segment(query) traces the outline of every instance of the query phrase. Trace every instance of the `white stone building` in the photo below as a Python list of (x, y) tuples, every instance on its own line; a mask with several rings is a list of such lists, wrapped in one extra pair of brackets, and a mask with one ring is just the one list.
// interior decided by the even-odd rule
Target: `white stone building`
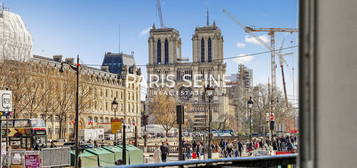
[(21, 17), (17, 14), (9, 11), (2, 6), (0, 6), (0, 61), (6, 60), (27, 61), (32, 58), (32, 35), (27, 29)]

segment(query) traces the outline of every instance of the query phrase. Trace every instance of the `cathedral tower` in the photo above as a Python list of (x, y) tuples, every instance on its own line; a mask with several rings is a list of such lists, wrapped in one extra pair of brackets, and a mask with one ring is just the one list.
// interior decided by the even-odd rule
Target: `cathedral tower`
[(176, 29), (172, 28), (162, 28), (156, 29), (154, 24), (152, 28), (150, 31), (150, 36), (148, 41), (149, 45), (149, 64), (151, 65), (164, 64), (174, 64), (178, 61), (176, 60), (181, 57), (181, 41), (179, 32)]
[(216, 26), (215, 21), (212, 25), (208, 25), (201, 27), (197, 27), (194, 34), (192, 38), (192, 46), (193, 52), (192, 59), (194, 63), (209, 63), (213, 62), (222, 63), (223, 61), (223, 37), (221, 34), (221, 30)]

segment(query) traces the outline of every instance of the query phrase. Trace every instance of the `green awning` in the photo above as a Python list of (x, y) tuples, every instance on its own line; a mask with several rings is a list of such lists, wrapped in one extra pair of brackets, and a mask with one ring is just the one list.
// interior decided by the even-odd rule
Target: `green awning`
[[(98, 157), (95, 155), (91, 153), (84, 151), (81, 153), (80, 153), (79, 157), (81, 168), (94, 168), (98, 167)], [(75, 151), (70, 151), (71, 157), (71, 165), (74, 166), (75, 155)]]
[(84, 150), (87, 151), (95, 155), (97, 155), (99, 163), (100, 168), (101, 167), (106, 166), (111, 166), (115, 165), (115, 160), (114, 153), (111, 152), (105, 149), (101, 148), (91, 148)]

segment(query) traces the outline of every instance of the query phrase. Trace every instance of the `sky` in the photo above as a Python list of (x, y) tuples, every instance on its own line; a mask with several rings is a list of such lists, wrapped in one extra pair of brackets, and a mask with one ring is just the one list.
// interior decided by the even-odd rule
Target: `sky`
[[(148, 61), (148, 31), (154, 23), (159, 27), (159, 20), (156, 7), (156, 0), (35, 0), (1, 0), (11, 11), (20, 15), (33, 37), (33, 54), (51, 57), (58, 54), (64, 55), (64, 57), (75, 57), (78, 53), (81, 58), (81, 63), (88, 64), (102, 64), (104, 52), (118, 52), (120, 43), (120, 51), (126, 53), (134, 52), (136, 64), (145, 65)], [(195, 27), (206, 25), (206, 10), (209, 10), (210, 24), (214, 21), (221, 30), (224, 38), (224, 57), (231, 57), (267, 51), (269, 50), (259, 43), (251, 35), (244, 32), (241, 28), (222, 12), (222, 9), (226, 9), (244, 25), (267, 28), (271, 27), (298, 28), (298, 0), (170, 0), (161, 0), (161, 4), (165, 26), (176, 28), (180, 32), (182, 43), (182, 55), (186, 58), (192, 58), (192, 44), (191, 40)], [(270, 53), (236, 59), (224, 60), (227, 65), (226, 75), (238, 73), (238, 63), (242, 63), (253, 70), (253, 84), (266, 83), (271, 76), (270, 69), (271, 62)], [(285, 57), (286, 65), (285, 70), (288, 95), (290, 99), (296, 99), (298, 78), (298, 50), (295, 48), (282, 51), (285, 53), (293, 53)], [(293, 46), (298, 45), (298, 33), (276, 33), (276, 48)], [(281, 72), (278, 64), (276, 75), (278, 88), (282, 88)], [(254, 33), (268, 43), (270, 39), (266, 33)], [(146, 77), (146, 68), (142, 65), (143, 73)], [(291, 68), (295, 68), (294, 74)], [(120, 39), (119, 36), (119, 26), (120, 28)], [(284, 45), (281, 44), (284, 38)]]

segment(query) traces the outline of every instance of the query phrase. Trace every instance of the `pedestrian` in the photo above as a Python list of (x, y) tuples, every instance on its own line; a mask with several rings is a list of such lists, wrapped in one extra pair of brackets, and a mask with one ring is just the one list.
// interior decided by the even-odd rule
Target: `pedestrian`
[(232, 157), (233, 147), (233, 145), (230, 141), (227, 145), (227, 157)]
[(161, 156), (162, 162), (166, 162), (167, 158), (167, 156), (169, 153), (169, 149), (167, 144), (163, 142), (162, 141), (162, 145), (160, 147), (161, 152)]
[(194, 152), (195, 151), (196, 151), (197, 144), (196, 141), (193, 141), (192, 147)]
[(52, 139), (50, 146), (51, 148), (55, 148), (56, 146), (53, 140)]
[(153, 159), (154, 157), (154, 162), (157, 163), (161, 163), (162, 158), (161, 157), (162, 154), (161, 153), (160, 147), (157, 147), (154, 152)]
[(197, 143), (195, 152), (198, 159), (199, 159), (200, 155), (200, 147), (201, 149), (200, 143)]
[(98, 148), (99, 147), (97, 141), (95, 139), (94, 144), (94, 148)]
[(221, 155), (223, 155), (223, 157), (226, 157), (226, 142), (222, 139), (221, 139), (219, 144), (221, 151)]
[(240, 157), (242, 156), (243, 146), (241, 142), (239, 140), (238, 143), (238, 153)]

